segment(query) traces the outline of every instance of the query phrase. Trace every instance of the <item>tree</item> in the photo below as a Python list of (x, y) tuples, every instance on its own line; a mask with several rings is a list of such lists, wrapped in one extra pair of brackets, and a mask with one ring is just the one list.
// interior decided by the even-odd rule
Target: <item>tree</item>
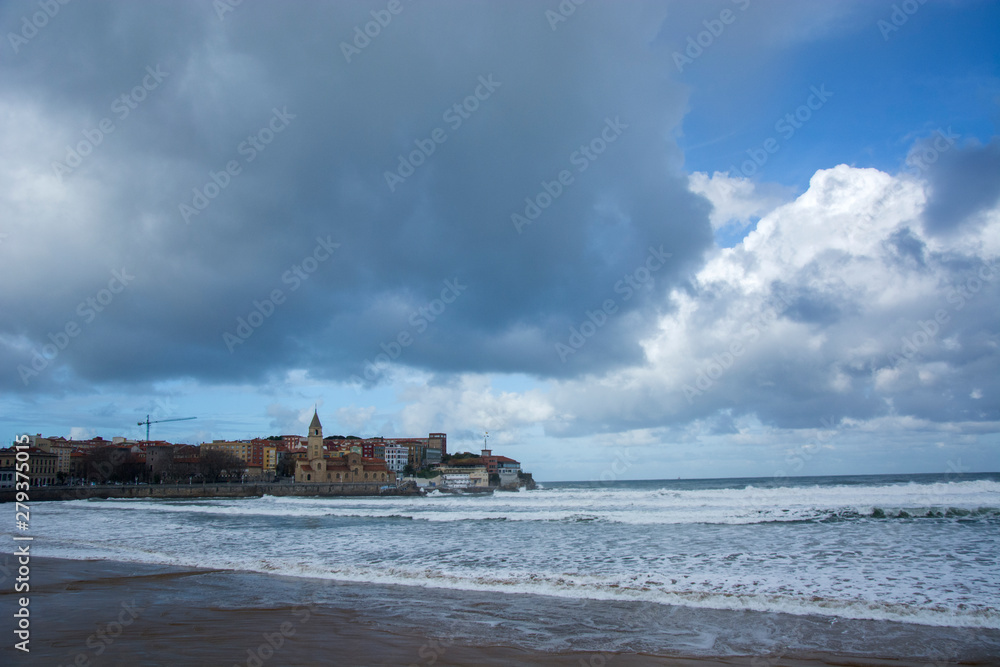
[(88, 481), (98, 484), (102, 484), (118, 482), (130, 482), (136, 477), (144, 477), (146, 466), (131, 459), (129, 449), (121, 447), (108, 446), (93, 448), (85, 455), (84, 464), (85, 475)]
[(288, 454), (279, 458), (276, 468), (276, 475), (280, 477), (294, 477), (296, 464), (294, 458)]
[(411, 464), (407, 464), (404, 469), (404, 475), (407, 476), (414, 476), (415, 472), (416, 472), (414, 468)]
[(216, 482), (225, 479), (239, 479), (246, 470), (246, 463), (233, 454), (217, 449), (209, 449), (200, 453), (199, 471), (205, 480)]

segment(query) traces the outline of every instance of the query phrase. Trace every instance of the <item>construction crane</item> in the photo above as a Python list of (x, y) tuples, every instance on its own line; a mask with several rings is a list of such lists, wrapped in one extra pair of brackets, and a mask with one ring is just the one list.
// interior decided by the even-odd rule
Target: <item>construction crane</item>
[(150, 421), (148, 414), (146, 420), (142, 422), (138, 422), (138, 426), (146, 425), (146, 442), (149, 442), (149, 427), (151, 423), (158, 423), (179, 421), (190, 420), (196, 419), (196, 417), (178, 418), (165, 419), (161, 420), (156, 420)]

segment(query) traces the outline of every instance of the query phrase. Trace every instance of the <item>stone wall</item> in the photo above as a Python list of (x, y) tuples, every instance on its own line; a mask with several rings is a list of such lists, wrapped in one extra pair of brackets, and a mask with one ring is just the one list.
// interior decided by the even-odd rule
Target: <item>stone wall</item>
[[(159, 498), (163, 499), (204, 498), (225, 498), (258, 497), (263, 495), (328, 497), (345, 496), (410, 495), (421, 493), (413, 486), (385, 488), (385, 484), (359, 483), (328, 484), (324, 483), (247, 483), (243, 484), (204, 484), (68, 486), (31, 487), (28, 493), (28, 502), (70, 500), (94, 498)], [(0, 489), (0, 502), (14, 502), (17, 495), (14, 488)]]

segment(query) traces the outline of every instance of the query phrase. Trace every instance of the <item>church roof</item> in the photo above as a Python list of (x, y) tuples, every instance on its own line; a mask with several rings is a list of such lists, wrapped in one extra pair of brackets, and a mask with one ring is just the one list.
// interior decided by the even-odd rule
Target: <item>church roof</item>
[(321, 424), (317, 413), (314, 409), (314, 415), (311, 422), (309, 426), (309, 430), (311, 431), (316, 428), (321, 428)]

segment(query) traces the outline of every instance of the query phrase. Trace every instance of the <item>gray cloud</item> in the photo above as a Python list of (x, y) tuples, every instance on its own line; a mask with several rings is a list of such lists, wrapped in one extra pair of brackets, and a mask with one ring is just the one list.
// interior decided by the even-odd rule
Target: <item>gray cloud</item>
[[(928, 167), (928, 178), (930, 186), (930, 196), (923, 218), (926, 229), (933, 234), (949, 233), (959, 229), (973, 220), (976, 215), (995, 205), (1000, 198), (1000, 139), (995, 138), (986, 145), (968, 145), (944, 152)], [(911, 160), (920, 160), (924, 151), (918, 146), (911, 155)], [(936, 155), (929, 150), (927, 155)]]
[[(35, 196), (2, 195), (14, 206), (6, 270), (26, 287), (3, 295), (3, 386), (25, 390), (14, 367), (28, 364), (53, 333), (75, 320), (83, 330), (26, 389), (73, 382), (130, 382), (189, 376), (209, 382), (249, 380), (301, 366), (324, 378), (346, 380), (403, 332), (413, 336), (397, 362), (427, 369), (525, 372), (562, 376), (613, 368), (642, 358), (634, 334), (669, 289), (698, 266), (712, 239), (706, 202), (688, 191), (667, 134), (683, 115), (686, 92), (656, 74), (661, 63), (647, 44), (665, 11), (595, 3), (552, 31), (537, 3), (409, 4), (348, 64), (340, 46), (383, 5), (241, 5), (222, 20), (204, 3), (70, 5), (4, 69), (4, 98), (18, 118), (33, 118), (32, 127), (18, 128), (17, 159), (36, 186)], [(553, 348), (645, 260), (649, 247), (662, 247), (673, 256), (637, 298), (619, 303), (622, 313), (570, 363), (562, 363)], [(90, 322), (82, 322), (76, 306), (100, 291), (114, 270), (125, 267), (136, 279)], [(222, 340), (277, 288), (287, 298), (231, 354)], [(574, 178), (534, 222), (518, 231), (510, 220), (565, 170)], [(440, 127), (447, 139), (392, 192), (385, 176)], [(61, 161), (107, 118), (114, 126), (72, 172), (56, 179), (51, 163)], [(305, 280), (290, 283), (287, 272), (308, 258), (320, 236), (341, 246)], [(468, 287), (434, 322), (417, 314), (438, 298), (447, 279)], [(143, 85), (149, 67), (164, 74), (125, 117), (116, 97)], [(465, 118), (446, 111), (478, 90), (481, 98)], [(286, 126), (264, 145), (276, 108)], [(593, 141), (605, 149), (592, 160), (581, 157), (580, 147)], [(9, 5), (3, 23), (15, 22), (19, 8)]]

